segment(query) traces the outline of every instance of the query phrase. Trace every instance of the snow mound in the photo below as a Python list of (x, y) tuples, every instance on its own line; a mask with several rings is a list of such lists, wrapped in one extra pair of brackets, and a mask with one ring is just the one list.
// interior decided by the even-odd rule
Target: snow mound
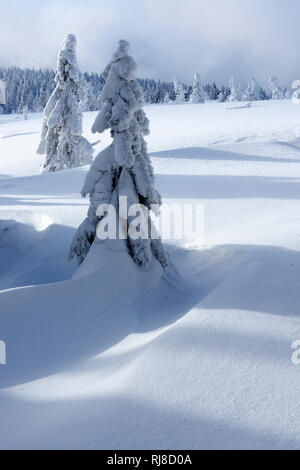
[[(15, 220), (10, 219), (8, 220), (0, 220), (0, 250), (6, 250), (6, 248), (27, 249), (30, 245), (34, 246), (38, 239), (38, 235), (34, 228), (34, 227), (16, 222)], [(3, 251), (2, 252), (3, 257)]]
[[(22, 212), (21, 214), (16, 212), (15, 215), (19, 220), (7, 219), (9, 220), (0, 220), (0, 290), (21, 286), (41, 284), (65, 280), (71, 277), (75, 268), (74, 264), (68, 262), (66, 254), (67, 246), (72, 235), (73, 231), (72, 229), (51, 223), (51, 219), (47, 216), (40, 214)], [(57, 247), (57, 239), (61, 241)], [(13, 211), (8, 213), (12, 215)]]
[(248, 103), (236, 106), (229, 107), (228, 109), (228, 107), (225, 109), (229, 110), (246, 109), (248, 109), (252, 107), (253, 102), (250, 102)]
[(104, 241), (96, 240), (93, 244), (84, 262), (79, 266), (72, 279), (79, 279), (88, 276), (95, 276), (100, 282), (105, 274), (106, 280), (110, 279), (111, 285), (113, 290), (118, 290), (118, 286), (122, 286), (123, 293), (130, 298), (135, 298), (142, 292), (153, 288), (159, 281), (163, 274), (163, 270), (156, 259), (146, 271), (144, 268), (135, 264), (129, 254), (124, 240), (106, 240)]

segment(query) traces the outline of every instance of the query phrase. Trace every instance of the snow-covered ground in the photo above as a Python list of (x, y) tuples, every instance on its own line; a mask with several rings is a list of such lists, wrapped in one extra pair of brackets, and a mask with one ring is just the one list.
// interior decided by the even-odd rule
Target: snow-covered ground
[[(77, 267), (67, 261), (67, 251), (76, 228), (85, 216), (88, 202), (79, 196), (87, 168), (67, 170), (52, 174), (39, 174), (40, 158), (35, 155), (41, 127), (41, 115), (30, 115), (27, 122), (19, 116), (0, 116), (0, 337), (7, 345), (7, 365), (0, 367), (0, 448), (103, 448), (107, 449), (152, 448), (238, 449), (243, 448), (300, 448), (300, 407), (297, 395), (300, 385), (300, 367), (292, 364), (292, 343), (300, 337), (300, 108), (289, 101), (253, 103), (250, 109), (226, 109), (237, 104), (174, 105), (148, 106), (146, 111), (151, 123), (151, 134), (148, 141), (159, 189), (165, 202), (201, 202), (205, 208), (205, 243), (188, 250), (183, 244), (172, 242), (169, 248), (175, 268), (158, 283), (148, 274), (138, 270), (124, 254), (114, 253), (92, 272), (80, 272), (72, 279)], [(89, 132), (96, 113), (87, 113), (84, 117), (85, 136), (93, 143), (98, 138)], [(96, 147), (100, 151), (111, 139), (106, 133)]]

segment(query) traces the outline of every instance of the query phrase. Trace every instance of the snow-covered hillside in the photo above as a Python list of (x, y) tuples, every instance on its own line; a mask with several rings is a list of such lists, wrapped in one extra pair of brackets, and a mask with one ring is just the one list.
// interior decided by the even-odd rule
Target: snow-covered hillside
[[(76, 265), (67, 261), (68, 248), (76, 229), (86, 214), (88, 202), (79, 196), (87, 168), (83, 168), (39, 175), (41, 158), (35, 155), (42, 123), (42, 115), (30, 115), (27, 122), (19, 116), (0, 115), (0, 337), (7, 345), (7, 365), (0, 367), (0, 448), (101, 448), (105, 449), (160, 448), (233, 448), (299, 448), (300, 414), (297, 392), (300, 386), (300, 369), (291, 362), (292, 343), (300, 338), (300, 109), (290, 101), (254, 102), (250, 108), (238, 109), (236, 103), (208, 103), (204, 105), (156, 105), (145, 108), (151, 124), (151, 135), (148, 140), (158, 188), (166, 202), (201, 202), (205, 208), (205, 244), (188, 249), (183, 243), (169, 244), (173, 266), (159, 283), (147, 273), (147, 292), (143, 282), (145, 273), (137, 268), (126, 253), (103, 254), (102, 264), (88, 272), (80, 271), (74, 276)], [(89, 132), (96, 114), (84, 114), (84, 136), (93, 142), (97, 139)], [(106, 133), (95, 147), (99, 152), (111, 139)]]

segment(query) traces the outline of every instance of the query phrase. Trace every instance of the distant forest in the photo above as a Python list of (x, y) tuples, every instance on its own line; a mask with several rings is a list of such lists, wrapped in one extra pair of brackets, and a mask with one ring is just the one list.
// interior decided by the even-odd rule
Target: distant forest
[[(0, 80), (4, 81), (6, 85), (6, 104), (4, 109), (6, 113), (21, 113), (26, 109), (30, 112), (42, 112), (55, 86), (55, 72), (51, 70), (22, 69), (18, 67), (10, 67), (8, 68), (0, 67)], [(179, 102), (190, 102), (193, 91), (193, 86), (182, 83), (177, 80), (171, 82), (149, 79), (138, 79), (144, 93), (145, 102), (149, 104)], [(83, 73), (87, 84), (87, 100), (85, 110), (90, 111), (98, 110), (101, 105), (98, 99), (104, 84), (103, 78), (98, 73)], [(201, 85), (206, 100), (210, 100), (227, 101), (232, 93), (232, 87), (228, 86), (221, 86), (220, 88), (214, 83), (211, 84)], [(241, 93), (239, 100), (258, 100), (271, 99), (273, 95), (268, 93), (256, 83), (258, 92), (247, 95), (247, 90), (243, 94)], [(181, 96), (180, 101), (177, 100), (179, 95)]]

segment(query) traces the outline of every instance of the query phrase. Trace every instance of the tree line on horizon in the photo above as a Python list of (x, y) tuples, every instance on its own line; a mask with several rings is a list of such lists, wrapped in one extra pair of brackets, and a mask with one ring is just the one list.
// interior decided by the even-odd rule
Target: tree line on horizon
[[(202, 85), (199, 74), (195, 74), (193, 85), (188, 85), (176, 78), (171, 82), (147, 78), (137, 79), (143, 91), (146, 104), (175, 103), (201, 103), (208, 100), (223, 102), (228, 101), (256, 101), (274, 99), (289, 99), (292, 95), (286, 87), (280, 87), (275, 77), (270, 78), (267, 92), (254, 77), (250, 79), (247, 88), (243, 89), (234, 76), (230, 78), (228, 85), (217, 86), (215, 82), (208, 84)], [(27, 112), (43, 112), (47, 102), (55, 87), (55, 73), (52, 69), (38, 70), (13, 66), (11, 67), (0, 67), (0, 78), (6, 85), (6, 105), (1, 109), (6, 113), (23, 113), (25, 108)], [(105, 82), (100, 74), (84, 72), (84, 76), (87, 86), (87, 98), (84, 111), (97, 111), (102, 107), (99, 98)]]

